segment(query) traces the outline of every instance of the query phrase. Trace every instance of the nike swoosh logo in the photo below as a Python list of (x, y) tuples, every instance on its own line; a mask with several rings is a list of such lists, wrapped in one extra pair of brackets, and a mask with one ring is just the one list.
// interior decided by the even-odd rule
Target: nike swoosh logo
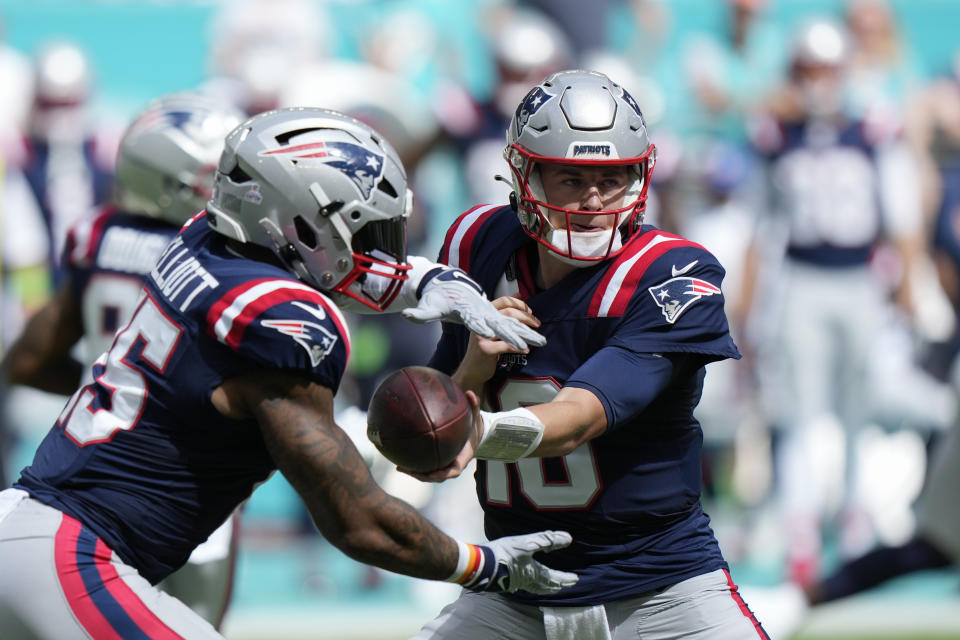
[(322, 321), (326, 319), (326, 313), (322, 308), (318, 307), (314, 307), (303, 303), (298, 301), (293, 301), (291, 304), (300, 308)]
[(680, 275), (684, 274), (691, 270), (698, 262), (698, 260), (695, 260), (678, 270), (675, 264), (672, 268), (672, 277), (676, 277)]

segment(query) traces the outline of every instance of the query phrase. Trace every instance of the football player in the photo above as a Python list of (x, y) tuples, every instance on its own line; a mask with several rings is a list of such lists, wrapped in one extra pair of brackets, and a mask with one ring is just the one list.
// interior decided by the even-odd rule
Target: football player
[(84, 48), (69, 40), (55, 40), (39, 48), (33, 59), (34, 75), (34, 94), (24, 141), (24, 158), (20, 167), (41, 210), (47, 233), (50, 272), (54, 286), (58, 286), (62, 267), (59, 253), (69, 228), (87, 214), (93, 207), (107, 199), (113, 180), (113, 160), (116, 149), (116, 132), (92, 120), (92, 107), (96, 89), (92, 61)]
[[(750, 279), (763, 278), (763, 288), (752, 282), (745, 286), (746, 295), (753, 295), (754, 314), (761, 309), (768, 329), (758, 340), (759, 390), (776, 430), (774, 458), (779, 485), (777, 491), (787, 542), (788, 574), (799, 584), (807, 584), (819, 571), (822, 519), (837, 514), (845, 523), (840, 536), (842, 554), (855, 553), (869, 543), (872, 526), (855, 482), (855, 437), (867, 423), (883, 418), (876, 409), (872, 353), (895, 312), (890, 297), (899, 302), (899, 315), (910, 319), (914, 299), (910, 286), (918, 281), (923, 253), (923, 223), (917, 163), (897, 131), (882, 117), (851, 118), (845, 99), (845, 73), (849, 58), (848, 33), (831, 19), (816, 17), (798, 26), (791, 47), (789, 80), (771, 102), (769, 115), (756, 128), (755, 145), (766, 166), (770, 214), (758, 226), (747, 261), (761, 267), (745, 272)], [(817, 468), (820, 433), (847, 443), (838, 456), (838, 491), (823, 481), (832, 474)], [(873, 259), (883, 245), (902, 274), (895, 283), (882, 279)]]
[[(3, 373), (6, 381), (68, 396), (78, 387), (84, 367), (73, 356), (80, 345), (82, 364), (88, 366), (109, 347), (115, 333), (132, 315), (142, 283), (165, 247), (186, 221), (203, 208), (211, 193), (215, 168), (227, 134), (246, 117), (239, 111), (223, 109), (211, 99), (188, 93), (166, 96), (151, 103), (133, 120), (121, 139), (116, 166), (115, 204), (107, 205), (69, 230), (62, 260), (63, 280), (56, 295), (32, 318), (4, 358)], [(190, 561), (163, 585), (219, 628), (231, 594), (234, 563), (233, 516), (192, 555)]]
[(466, 212), (449, 228), (440, 260), (466, 270), (496, 302), (503, 312), (539, 328), (551, 346), (524, 354), (447, 323), (430, 365), (450, 373), (479, 407), (476, 432), (450, 467), (431, 474), (410, 474), (430, 482), (456, 477), (471, 459), (477, 458), (476, 485), (489, 537), (530, 533), (548, 525), (575, 532), (573, 545), (550, 556), (550, 565), (580, 574), (578, 585), (555, 594), (463, 594), (417, 634), (417, 640), (501, 638), (504, 627), (517, 639), (684, 637), (689, 638), (767, 638), (766, 634), (740, 596), (700, 502), (700, 454), (703, 432), (694, 415), (708, 362), (741, 357), (729, 333), (721, 287), (724, 269), (702, 246), (642, 223), (655, 155), (640, 108), (631, 95), (604, 74), (576, 69), (550, 75), (523, 98), (509, 125), (505, 153), (515, 186), (508, 205), (481, 205)]
[(333, 421), (333, 400), (349, 355), (351, 339), (336, 301), (370, 310), (403, 309), (412, 320), (457, 319), (491, 336), (496, 332), (525, 352), (527, 344), (543, 344), (542, 335), (499, 313), (465, 274), (412, 255), (407, 261), (404, 226), (411, 204), (405, 173), (395, 152), (376, 131), (349, 117), (322, 109), (296, 108), (265, 112), (242, 123), (227, 136), (207, 209), (190, 219), (162, 252), (144, 282), (132, 314), (92, 367), (91, 381), (75, 391), (29, 465), (0, 500), (0, 628), (22, 630), (30, 638), (222, 638), (208, 622), (156, 585), (185, 563), (193, 551), (273, 472), (280, 469), (302, 497), (315, 523), (328, 540), (356, 560), (420, 578), (456, 581), (472, 589), (552, 592), (576, 582), (575, 574), (553, 571), (531, 558), (534, 553), (568, 545), (570, 535), (553, 530), (470, 546), (446, 536), (406, 504), (377, 487), (351, 440)]

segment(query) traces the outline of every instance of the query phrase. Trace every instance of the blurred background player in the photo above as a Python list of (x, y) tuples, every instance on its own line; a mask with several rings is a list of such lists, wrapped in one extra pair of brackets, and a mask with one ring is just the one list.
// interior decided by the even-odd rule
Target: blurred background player
[[(204, 208), (212, 190), (213, 178), (225, 137), (244, 117), (241, 111), (225, 109), (209, 98), (187, 93), (160, 98), (140, 113), (122, 136), (117, 160), (114, 202), (74, 226), (69, 232), (63, 256), (63, 277), (57, 293), (30, 321), (7, 353), (1, 370), (6, 384), (25, 385), (68, 396), (80, 383), (82, 373), (110, 346), (117, 331), (127, 323), (135, 310), (142, 282), (182, 225)], [(232, 516), (193, 553), (187, 566), (167, 579), (163, 586), (219, 628), (232, 590), (235, 552), (234, 523)]]
[(470, 441), (450, 468), (416, 478), (440, 481), (459, 475), (471, 459), (477, 458), (476, 483), (488, 537), (532, 531), (548, 523), (577, 533), (569, 551), (557, 551), (555, 563), (582, 576), (577, 585), (555, 595), (492, 597), (464, 593), (416, 636), (420, 640), (488, 638), (507, 627), (512, 638), (632, 638), (650, 635), (691, 638), (768, 638), (738, 592), (700, 502), (701, 427), (694, 416), (707, 363), (740, 356), (728, 332), (720, 286), (725, 272), (713, 256), (697, 244), (642, 223), (655, 156), (639, 105), (628, 92), (599, 72), (576, 70), (554, 73), (532, 88), (515, 109), (503, 154), (514, 179), (510, 205), (480, 205), (464, 213), (450, 229), (440, 258), (464, 269), (481, 284), (507, 316), (522, 318), (547, 336), (548, 345), (525, 354), (447, 325), (430, 365), (445, 371), (483, 402), (478, 438)]
[(206, 64), (208, 76), (202, 87), (202, 91), (229, 102), (250, 116), (282, 105), (280, 97), (289, 87), (299, 70), (329, 55), (330, 29), (329, 19), (321, 4), (299, 0), (240, 0), (216, 5), (206, 30), (210, 41)]
[[(770, 332), (757, 344), (760, 388), (767, 410), (782, 439), (776, 441), (775, 463), (781, 508), (784, 515), (791, 577), (804, 585), (818, 572), (824, 517), (841, 520), (846, 553), (857, 553), (870, 544), (872, 528), (856, 483), (855, 444), (863, 428), (878, 417), (874, 401), (873, 350), (895, 315), (889, 300), (896, 300), (903, 318), (912, 318), (912, 289), (922, 256), (924, 231), (916, 163), (899, 130), (888, 122), (854, 117), (846, 110), (844, 76), (849, 53), (849, 34), (834, 20), (816, 17), (799, 26), (792, 41), (789, 82), (769, 102), (769, 120), (757, 128), (755, 145), (766, 166), (769, 208), (775, 215), (762, 219), (747, 259), (744, 309), (750, 308)], [(898, 270), (892, 275), (876, 270), (878, 247), (888, 247)], [(756, 297), (758, 279), (767, 283), (761, 297)], [(838, 479), (830, 469), (842, 469)], [(831, 467), (830, 455), (840, 456)]]
[(21, 168), (40, 207), (47, 230), (50, 268), (53, 288), (59, 284), (60, 254), (69, 228), (95, 206), (107, 201), (112, 183), (117, 141), (104, 128), (99, 126), (91, 107), (95, 86), (95, 78), (88, 55), (80, 46), (68, 40), (57, 40), (41, 46), (33, 57), (33, 100), (27, 123), (26, 148)]
[[(4, 78), (11, 96), (0, 115), (10, 119), (0, 123), (0, 225), (2, 229), (0, 291), (0, 353), (19, 335), (27, 318), (48, 300), (60, 274), (59, 257), (68, 228), (109, 196), (116, 141), (95, 119), (91, 104), (95, 91), (93, 70), (85, 50), (67, 38), (60, 37), (43, 41), (26, 60), (27, 77), (20, 78), (20, 65), (16, 56), (3, 55)], [(0, 458), (6, 458), (7, 448), (17, 444), (36, 421), (46, 423), (53, 418), (65, 398), (14, 385), (0, 390)]]
[[(954, 310), (953, 330), (946, 340), (928, 345), (924, 362), (934, 376), (957, 389), (959, 384), (957, 358), (960, 339), (960, 276), (960, 188), (959, 154), (960, 144), (960, 71), (955, 65), (947, 73), (933, 81), (915, 96), (908, 114), (908, 133), (920, 158), (927, 188), (925, 206), (932, 223), (932, 249), (940, 283)], [(960, 559), (960, 503), (956, 499), (956, 489), (960, 484), (960, 423), (955, 419), (945, 433), (933, 433), (930, 462), (923, 489), (916, 506), (916, 527), (912, 536), (902, 544), (881, 545), (860, 556), (850, 559), (810, 584), (806, 590), (808, 605), (819, 605), (863, 592), (905, 574), (955, 565)]]
[[(377, 133), (352, 118), (322, 109), (300, 108), (267, 112), (236, 127), (226, 139), (206, 213), (192, 218), (166, 247), (144, 282), (135, 312), (93, 366), (91, 379), (77, 390), (13, 488), (0, 492), (0, 559), (9, 570), (0, 579), (0, 628), (29, 629), (36, 637), (55, 639), (177, 635), (186, 638), (221, 638), (210, 625), (176, 599), (157, 592), (156, 585), (184, 563), (259, 485), (279, 468), (307, 502), (316, 525), (333, 544), (356, 559), (425, 579), (452, 580), (476, 589), (551, 592), (577, 582), (574, 575), (550, 570), (532, 559), (532, 553), (569, 545), (567, 533), (547, 532), (497, 541), (483, 547), (457, 543), (376, 485), (352, 443), (333, 421), (333, 399), (351, 347), (344, 319), (331, 297), (381, 313), (394, 303), (412, 321), (459, 320), (488, 335), (501, 335), (521, 350), (543, 341), (538, 333), (496, 312), (465, 274), (405, 253), (404, 225), (412, 202), (396, 152)], [(199, 181), (189, 172), (177, 176), (187, 189), (176, 195), (193, 197)], [(129, 136), (153, 121), (149, 114), (133, 125)], [(135, 248), (109, 260), (140, 259)], [(176, 111), (153, 113), (183, 124)]]
[(502, 171), (503, 135), (518, 104), (530, 87), (551, 73), (570, 67), (574, 60), (568, 38), (552, 19), (536, 9), (507, 6), (489, 14), (483, 27), (494, 65), (494, 85), (488, 100), (472, 103), (472, 108), (446, 112), (443, 122), (461, 152), (468, 203), (491, 203), (500, 201), (510, 193), (509, 182), (495, 179)]

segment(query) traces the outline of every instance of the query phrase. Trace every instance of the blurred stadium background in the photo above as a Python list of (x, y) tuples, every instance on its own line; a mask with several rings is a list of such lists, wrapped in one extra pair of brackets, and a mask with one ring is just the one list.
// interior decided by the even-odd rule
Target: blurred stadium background
[[(644, 109), (660, 152), (651, 217), (663, 226), (680, 226), (704, 207), (705, 193), (718, 184), (731, 193), (750, 182), (750, 166), (737, 151), (748, 147), (750, 110), (783, 81), (792, 30), (810, 16), (827, 14), (841, 21), (852, 3), (845, 0), (517, 0), (136, 1), (130, 0), (0, 0), (0, 157), (8, 167), (23, 161), (17, 137), (30, 127), (31, 62), (51, 41), (69, 42), (85, 55), (84, 123), (108, 151), (131, 114), (160, 93), (199, 88), (224, 96), (252, 112), (274, 105), (310, 104), (350, 111), (380, 127), (407, 160), (419, 205), (412, 227), (412, 251), (434, 256), (444, 230), (461, 211), (482, 199), (506, 197), (503, 188), (492, 180), (502, 142), (502, 127), (488, 137), (484, 117), (520, 100), (516, 86), (529, 87), (553, 67), (596, 66), (629, 88)], [(371, 570), (346, 558), (314, 532), (289, 485), (277, 475), (258, 490), (244, 509), (236, 587), (224, 634), (231, 640), (390, 640), (407, 637), (456, 595), (455, 589)], [(705, 503), (741, 591), (776, 639), (776, 630), (798, 628), (795, 638), (960, 638), (960, 596), (955, 568), (926, 571), (899, 578), (866, 593), (814, 609), (795, 626), (796, 612), (778, 599), (786, 576), (784, 538), (772, 515), (768, 433), (752, 414), (734, 412), (742, 421), (730, 426), (714, 412), (703, 416), (711, 463)], [(936, 81), (960, 74), (960, 3), (953, 0), (889, 0), (894, 55), (880, 71), (868, 97), (906, 129), (914, 100)], [(920, 491), (930, 443), (954, 421), (947, 379), (928, 396), (913, 396), (930, 410), (898, 415), (893, 426), (880, 424), (861, 445), (871, 453), (867, 484), (875, 489), (874, 540), (893, 545), (910, 537), (915, 523), (908, 507)], [(427, 359), (436, 328), (356, 318), (354, 352), (339, 418), (364, 447), (362, 408), (381, 372)], [(391, 473), (368, 446), (365, 451), (383, 483), (462, 538), (482, 536), (469, 484), (426, 488)], [(62, 398), (18, 389), (3, 409), (10, 436), (8, 476), (29, 462), (32, 451), (61, 408)], [(925, 307), (902, 341), (879, 347), (917, 361), (952, 331), (952, 311), (942, 295)], [(732, 64), (728, 36), (731, 17), (738, 6), (756, 12), (751, 63)], [(31, 290), (15, 301), (7, 288), (3, 318), (4, 341), (14, 338), (22, 318), (44, 293)], [(710, 110), (700, 82), (712, 82), (734, 100), (751, 103), (743, 110)], [(839, 564), (842, 553), (829, 535), (824, 547), (823, 570)], [(5, 235), (16, 238), (18, 211), (3, 207)], [(730, 148), (717, 165), (702, 161)]]

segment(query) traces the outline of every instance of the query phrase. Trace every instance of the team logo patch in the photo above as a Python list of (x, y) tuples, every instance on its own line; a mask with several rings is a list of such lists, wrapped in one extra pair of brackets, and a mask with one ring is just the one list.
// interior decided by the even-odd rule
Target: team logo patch
[(667, 322), (673, 324), (684, 311), (703, 297), (721, 293), (721, 289), (702, 279), (690, 277), (674, 277), (660, 285), (648, 289), (656, 303), (660, 308)]
[(313, 367), (316, 367), (331, 352), (339, 337), (321, 325), (312, 322), (299, 320), (265, 320), (260, 323), (266, 327), (274, 329), (283, 334), (289, 336), (307, 352)]
[(533, 88), (526, 96), (517, 108), (516, 113), (517, 130), (516, 135), (519, 137), (532, 115), (536, 113), (544, 104), (554, 97), (546, 93), (539, 86)]
[(243, 196), (243, 200), (256, 204), (261, 204), (263, 199), (259, 184), (253, 184), (247, 192)]
[(261, 156), (277, 155), (293, 160), (313, 160), (321, 162), (337, 169), (351, 179), (366, 199), (370, 196), (376, 182), (382, 174), (384, 165), (384, 156), (373, 152), (360, 145), (347, 142), (314, 142), (267, 151), (259, 152)]

